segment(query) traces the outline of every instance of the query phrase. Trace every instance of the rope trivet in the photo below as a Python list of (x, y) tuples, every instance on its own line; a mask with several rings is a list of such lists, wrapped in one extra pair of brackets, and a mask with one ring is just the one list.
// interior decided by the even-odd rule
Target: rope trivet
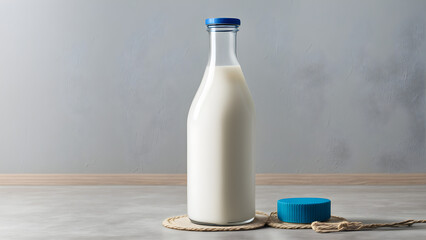
[(339, 232), (342, 231), (355, 231), (367, 229), (373, 229), (383, 227), (394, 227), (411, 226), (412, 224), (419, 223), (426, 223), (426, 220), (407, 220), (405, 221), (392, 223), (372, 224), (364, 224), (361, 222), (350, 222), (346, 221), (335, 223), (324, 222), (320, 222), (316, 221), (311, 224), (312, 229), (319, 233)]
[(200, 225), (192, 223), (189, 218), (185, 215), (172, 217), (166, 219), (162, 222), (163, 226), (168, 228), (180, 230), (195, 231), (231, 231), (248, 230), (260, 228), (265, 226), (266, 222), (268, 219), (268, 214), (260, 211), (256, 211), (256, 215), (254, 220), (248, 224), (232, 226), (214, 226)]
[(361, 222), (348, 222), (344, 217), (333, 216), (326, 222), (320, 222), (316, 221), (311, 224), (303, 224), (283, 222), (278, 219), (277, 212), (272, 212), (269, 217), (265, 212), (256, 211), (256, 218), (251, 223), (235, 226), (212, 226), (200, 225), (192, 223), (186, 215), (167, 218), (162, 222), (163, 226), (173, 229), (192, 231), (229, 231), (248, 230), (260, 228), (265, 226), (265, 224), (273, 228), (288, 229), (312, 229), (319, 233), (325, 233), (347, 231), (369, 230), (384, 227), (397, 227), (410, 226), (416, 223), (426, 223), (426, 220), (408, 220), (400, 222), (388, 223), (364, 224)]
[[(312, 229), (312, 228), (311, 224), (307, 223), (308, 224), (298, 223), (293, 223), (283, 222), (277, 218), (277, 212), (272, 212), (267, 222), (267, 225), (274, 228), (287, 229)], [(335, 216), (331, 216), (331, 218), (326, 222), (329, 223), (339, 223), (343, 221), (346, 221), (346, 219), (341, 217)], [(324, 222), (320, 222), (318, 223), (322, 223)]]

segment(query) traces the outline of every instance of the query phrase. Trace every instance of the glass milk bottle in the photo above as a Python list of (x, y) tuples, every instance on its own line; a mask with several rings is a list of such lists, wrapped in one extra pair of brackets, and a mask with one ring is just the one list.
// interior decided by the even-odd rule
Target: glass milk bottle
[(237, 225), (251, 222), (255, 216), (255, 180), (252, 148), (254, 117), (254, 108), (252, 98), (236, 56), (236, 36), (240, 23), (240, 19), (230, 18), (208, 18), (206, 23), (210, 38), (210, 57), (201, 84), (192, 102), (187, 121), (187, 184), (188, 216), (193, 223), (212, 225)]

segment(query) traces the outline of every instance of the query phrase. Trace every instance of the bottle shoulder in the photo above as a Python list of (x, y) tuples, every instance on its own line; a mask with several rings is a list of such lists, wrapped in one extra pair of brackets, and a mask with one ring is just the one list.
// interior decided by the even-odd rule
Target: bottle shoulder
[(193, 119), (197, 119), (201, 116), (217, 117), (227, 113), (227, 112), (232, 111), (244, 112), (248, 116), (254, 114), (254, 107), (252, 97), (245, 80), (240, 67), (238, 66), (217, 66), (214, 68), (207, 68), (204, 75), (203, 79), (191, 105), (190, 111), (188, 116), (188, 120)]

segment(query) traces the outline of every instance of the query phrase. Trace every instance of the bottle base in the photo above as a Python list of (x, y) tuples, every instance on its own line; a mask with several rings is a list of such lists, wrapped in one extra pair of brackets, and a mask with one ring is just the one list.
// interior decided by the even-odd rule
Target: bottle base
[(217, 226), (227, 226), (242, 225), (247, 224), (253, 221), (255, 219), (253, 216), (253, 218), (243, 221), (234, 222), (230, 222), (223, 224), (218, 224), (205, 222), (201, 222), (199, 221), (193, 220), (189, 218), (192, 223), (200, 225)]

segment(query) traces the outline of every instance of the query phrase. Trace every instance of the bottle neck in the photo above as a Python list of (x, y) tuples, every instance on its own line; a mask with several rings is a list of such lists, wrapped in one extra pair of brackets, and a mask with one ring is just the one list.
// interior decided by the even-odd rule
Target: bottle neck
[(210, 54), (209, 59), (208, 66), (218, 66), (239, 65), (236, 54), (236, 34), (238, 30), (238, 25), (215, 25), (213, 26), (208, 26), (207, 32), (209, 32), (210, 40)]

